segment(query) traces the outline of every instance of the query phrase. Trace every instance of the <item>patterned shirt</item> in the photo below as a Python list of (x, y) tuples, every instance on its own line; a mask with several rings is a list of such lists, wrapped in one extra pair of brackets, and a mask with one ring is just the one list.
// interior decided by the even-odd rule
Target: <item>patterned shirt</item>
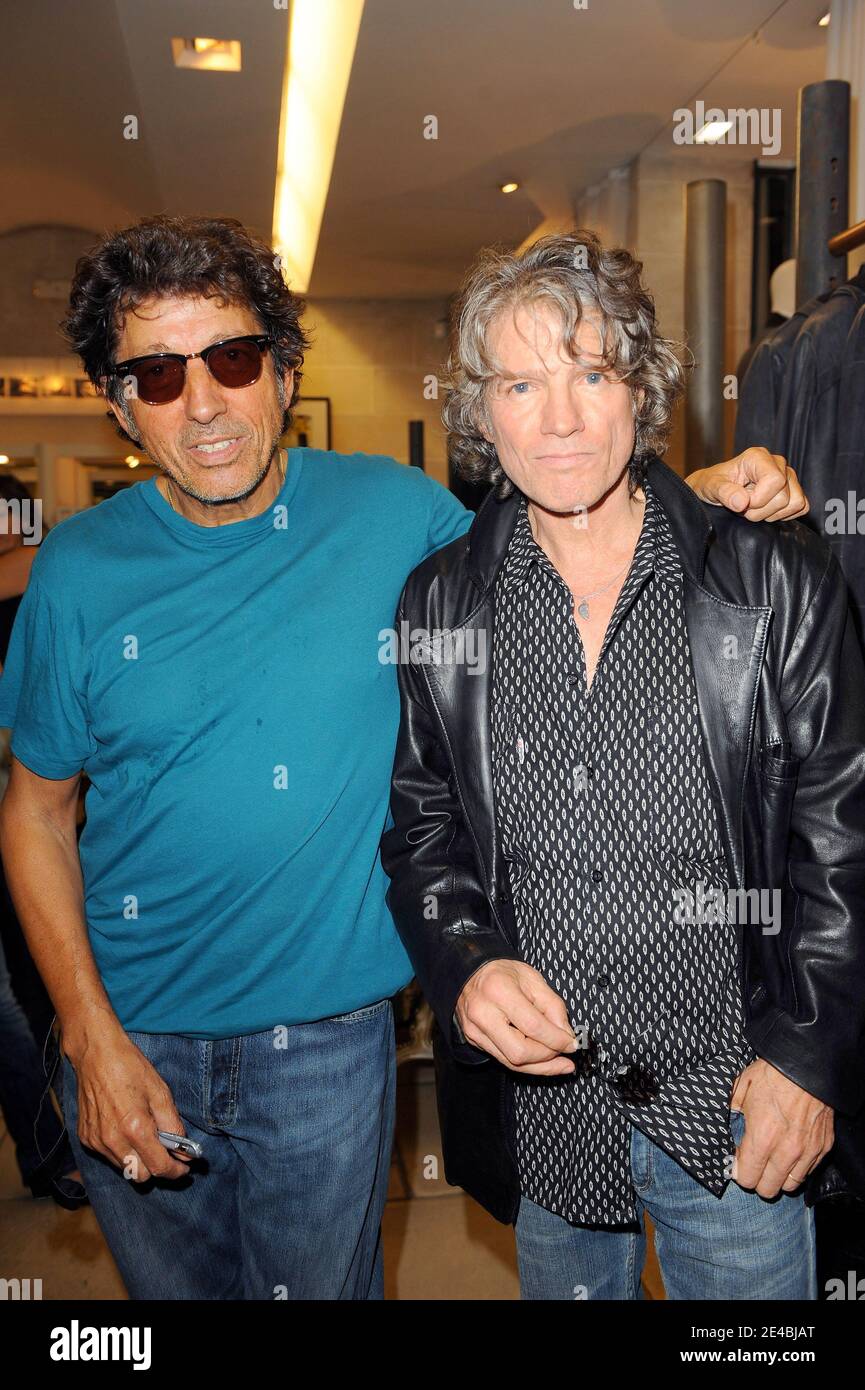
[(570, 590), (532, 535), (525, 499), (496, 585), (492, 699), (493, 762), (497, 823), (508, 868), (523, 956), (563, 999), (581, 1043), (575, 1075), (558, 1078), (512, 1077), (521, 1190), (529, 1199), (574, 1223), (611, 1226), (637, 1221), (629, 1158), (632, 1124), (672, 1156), (703, 1186), (720, 1197), (729, 1179), (729, 1101), (735, 1077), (756, 1056), (744, 1037), (736, 935), (727, 906), (728, 878), (717, 816), (704, 761), (682, 599), (682, 570), (666, 516), (647, 484), (645, 515), (635, 554), (608, 626), (590, 688)]

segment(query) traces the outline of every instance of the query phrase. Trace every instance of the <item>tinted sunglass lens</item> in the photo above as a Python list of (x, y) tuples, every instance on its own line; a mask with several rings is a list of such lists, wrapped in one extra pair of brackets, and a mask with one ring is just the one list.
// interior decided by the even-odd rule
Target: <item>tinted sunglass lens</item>
[(253, 384), (260, 377), (262, 361), (262, 351), (255, 342), (235, 342), (220, 346), (208, 354), (207, 361), (208, 368), (219, 383), (229, 388), (239, 388)]
[(167, 403), (176, 399), (182, 393), (185, 373), (183, 364), (175, 360), (154, 358), (151, 362), (140, 362), (132, 373), (137, 383), (137, 392), (140, 399), (151, 404)]

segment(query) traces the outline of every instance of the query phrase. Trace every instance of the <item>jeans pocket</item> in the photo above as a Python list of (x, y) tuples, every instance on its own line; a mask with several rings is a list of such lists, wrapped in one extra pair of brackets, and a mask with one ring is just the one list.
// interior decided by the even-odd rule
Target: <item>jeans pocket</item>
[(366, 1021), (380, 1014), (390, 1006), (391, 1001), (389, 997), (372, 1004), (343, 1014), (332, 1016), (327, 1021), (333, 1023), (354, 1023)]
[(743, 1111), (735, 1109), (731, 1109), (730, 1114), (729, 1127), (734, 1146), (737, 1148), (741, 1145), (745, 1132), (745, 1117)]

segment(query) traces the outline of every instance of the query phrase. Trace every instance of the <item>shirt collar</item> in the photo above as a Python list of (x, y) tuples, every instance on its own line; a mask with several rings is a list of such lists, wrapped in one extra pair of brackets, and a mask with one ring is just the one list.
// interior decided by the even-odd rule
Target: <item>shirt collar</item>
[(499, 577), (504, 587), (509, 588), (520, 585), (524, 582), (531, 568), (536, 564), (557, 575), (545, 553), (533, 537), (527, 509), (527, 498), (522, 494), (519, 501), (517, 517)]
[(681, 586), (683, 579), (683, 569), (667, 515), (656, 494), (648, 483), (644, 483), (644, 489), (647, 500), (646, 512), (651, 514), (654, 533), (654, 567), (657, 577), (666, 583)]
[[(626, 582), (629, 594), (653, 572), (664, 583), (681, 585), (682, 568), (666, 515), (650, 485), (644, 482), (646, 502), (643, 524)], [(528, 514), (526, 497), (521, 494), (516, 522), (500, 574), (500, 582), (507, 588), (521, 585), (535, 564), (561, 583), (561, 577), (533, 535)]]

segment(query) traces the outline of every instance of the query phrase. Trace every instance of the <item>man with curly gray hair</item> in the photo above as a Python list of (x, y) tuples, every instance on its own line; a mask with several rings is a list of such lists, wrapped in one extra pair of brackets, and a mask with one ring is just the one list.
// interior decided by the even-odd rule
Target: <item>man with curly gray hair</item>
[[(623, 248), (605, 249), (593, 231), (581, 230), (568, 235), (543, 237), (518, 256), (492, 248), (480, 255), (466, 277), (456, 315), (452, 349), (447, 366), (447, 396), (442, 415), (449, 434), (449, 453), (459, 472), (469, 483), (495, 483), (504, 497), (512, 485), (497, 456), (495, 444), (486, 430), (488, 386), (498, 375), (490, 340), (490, 324), (505, 309), (542, 301), (557, 314), (563, 343), (573, 345), (582, 317), (602, 318), (606, 336), (601, 346), (604, 368), (628, 384), (631, 394), (635, 436), (629, 471), (632, 489), (641, 481), (644, 459), (652, 453), (662, 454), (668, 445), (674, 408), (684, 391), (685, 373), (674, 343), (659, 335), (652, 298), (641, 282), (642, 266)], [(809, 509), (793, 469), (787, 470), (787, 487), (778, 489), (761, 448), (752, 448), (725, 464), (690, 472), (687, 482), (705, 502), (723, 503), (753, 521), (801, 516)], [(775, 455), (777, 467), (784, 468), (784, 461)]]
[[(439, 1096), (447, 1176), (515, 1229), (524, 1297), (636, 1299), (649, 1211), (668, 1298), (816, 1298), (812, 1198), (862, 1172), (862, 1153), (850, 1151), (848, 1121), (865, 1101), (861, 1048), (865, 1019), (865, 939), (859, 925), (865, 882), (865, 722), (862, 659), (849, 622), (843, 577), (824, 543), (794, 520), (765, 527), (760, 504), (740, 514), (707, 507), (660, 459), (685, 374), (672, 344), (660, 335), (638, 261), (584, 231), (544, 238), (523, 253), (484, 252), (467, 278), (455, 322), (446, 417), (455, 461), (466, 478), (495, 484), (468, 534), (424, 561), (407, 581), (398, 615), (410, 631), (431, 634), (421, 657), (401, 667), (402, 718), (383, 862), (392, 879), (388, 903), (436, 1017)], [(466, 649), (491, 653), (482, 671), (453, 657)]]

